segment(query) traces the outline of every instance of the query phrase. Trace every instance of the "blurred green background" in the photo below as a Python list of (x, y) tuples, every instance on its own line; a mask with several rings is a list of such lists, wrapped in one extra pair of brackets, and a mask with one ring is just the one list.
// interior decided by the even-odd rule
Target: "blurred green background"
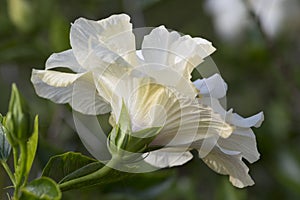
[[(32, 113), (40, 115), (40, 136), (38, 152), (32, 172), (32, 179), (38, 176), (50, 156), (70, 150), (79, 151), (88, 155), (73, 128), (72, 115), (70, 108), (64, 105), (58, 105), (38, 97), (35, 93), (30, 81), (31, 68), (43, 69), (45, 61), (50, 54), (70, 48), (69, 41), (70, 23), (80, 16), (92, 19), (101, 19), (117, 13), (126, 13), (131, 15), (134, 27), (155, 26), (163, 24), (168, 28), (194, 36), (200, 36), (212, 41), (217, 50), (212, 56), (229, 88), (227, 98), (228, 108), (232, 108), (241, 115), (246, 117), (263, 110), (266, 116), (263, 126), (255, 131), (261, 158), (258, 162), (250, 165), (250, 172), (256, 184), (245, 189), (235, 189), (229, 182), (227, 176), (220, 176), (208, 168), (200, 159), (196, 158), (184, 166), (141, 175), (110, 185), (63, 193), (63, 199), (165, 199), (230, 199), (300, 199), (300, 59), (300, 3), (296, 0), (262, 0), (258, 1), (242, 0), (129, 0), (71, 0), (67, 1), (51, 0), (0, 0), (0, 113), (6, 114), (10, 93), (11, 85), (14, 81), (29, 103)], [(4, 188), (10, 184), (4, 170), (0, 167), (0, 188)], [(6, 193), (11, 190), (0, 189), (0, 200), (6, 198)]]

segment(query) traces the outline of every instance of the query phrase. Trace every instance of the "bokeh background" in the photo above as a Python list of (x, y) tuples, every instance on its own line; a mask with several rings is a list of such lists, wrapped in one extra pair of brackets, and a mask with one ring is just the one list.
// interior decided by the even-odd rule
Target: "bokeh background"
[[(207, 167), (200, 159), (196, 158), (184, 166), (135, 176), (113, 184), (63, 193), (63, 199), (145, 199), (185, 199), (189, 200), (208, 199), (236, 200), (251, 199), (300, 199), (300, 56), (300, 2), (296, 0), (138, 0), (73, 0), (67, 1), (51, 0), (0, 0), (0, 112), (6, 115), (11, 86), (14, 81), (28, 102), (32, 113), (40, 115), (40, 135), (38, 153), (31, 175), (32, 178), (38, 177), (50, 156), (68, 151), (77, 151), (88, 155), (74, 130), (71, 109), (66, 105), (58, 105), (38, 97), (35, 93), (30, 81), (31, 68), (43, 69), (45, 61), (50, 54), (70, 48), (69, 41), (70, 23), (80, 16), (92, 19), (101, 19), (116, 13), (126, 13), (131, 15), (134, 27), (157, 26), (162, 24), (171, 29), (194, 36), (200, 36), (212, 41), (217, 50), (212, 56), (229, 88), (227, 98), (228, 108), (232, 108), (241, 115), (247, 117), (262, 110), (265, 114), (265, 121), (260, 129), (255, 130), (261, 158), (258, 162), (250, 165), (250, 173), (257, 184), (245, 189), (235, 189), (229, 182), (227, 176), (218, 175)], [(0, 188), (1, 188), (11, 185), (4, 171), (0, 167)], [(0, 195), (0, 199), (6, 199), (6, 193), (10, 190), (0, 189)], [(105, 124), (108, 116), (101, 116), (102, 123)]]

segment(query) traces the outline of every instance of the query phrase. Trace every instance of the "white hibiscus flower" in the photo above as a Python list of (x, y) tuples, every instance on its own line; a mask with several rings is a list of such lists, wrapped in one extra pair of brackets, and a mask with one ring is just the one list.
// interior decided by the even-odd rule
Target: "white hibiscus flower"
[[(184, 164), (192, 158), (191, 149), (197, 149), (201, 158), (213, 169), (219, 173), (230, 175), (231, 182), (238, 187), (244, 187), (254, 183), (248, 174), (248, 167), (241, 161), (242, 156), (251, 162), (257, 161), (259, 155), (257, 151), (255, 137), (250, 127), (259, 125), (262, 120), (262, 113), (250, 118), (244, 119), (230, 111), (226, 112), (219, 103), (218, 99), (223, 97), (226, 93), (227, 86), (219, 75), (215, 75), (207, 79), (198, 80), (192, 84), (190, 80), (193, 69), (215, 50), (211, 43), (201, 38), (193, 38), (187, 35), (183, 36), (174, 31), (170, 32), (163, 26), (153, 29), (149, 35), (145, 36), (140, 50), (136, 50), (135, 38), (129, 16), (122, 14), (98, 21), (94, 21), (81, 18), (75, 21), (71, 28), (70, 39), (72, 49), (56, 54), (51, 55), (47, 61), (45, 70), (33, 70), (31, 79), (38, 95), (58, 103), (69, 103), (73, 109), (84, 114), (95, 115), (111, 112), (111, 123), (114, 128), (110, 136), (109, 147), (112, 153), (117, 153), (122, 150), (142, 153), (144, 160), (148, 163), (159, 168), (176, 166)], [(98, 148), (89, 145), (91, 154), (97, 158)], [(70, 73), (53, 70), (60, 67), (67, 68), (73, 72)], [(80, 137), (86, 142), (90, 141), (88, 134)]]

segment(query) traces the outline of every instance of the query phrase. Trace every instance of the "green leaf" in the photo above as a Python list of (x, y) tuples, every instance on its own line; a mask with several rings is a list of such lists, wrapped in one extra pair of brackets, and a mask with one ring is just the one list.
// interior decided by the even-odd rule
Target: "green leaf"
[(59, 182), (72, 173), (77, 170), (91, 163), (96, 162), (96, 160), (78, 153), (70, 152), (68, 152), (61, 155), (58, 155), (51, 158), (50, 159), (46, 165), (43, 171), (42, 176), (46, 176), (51, 178), (57, 182)]
[[(110, 183), (116, 182), (129, 177), (136, 174), (132, 174), (125, 172), (124, 172), (109, 168), (102, 163), (100, 162), (95, 162), (87, 165), (75, 171), (69, 175), (64, 178), (60, 183), (60, 187), (62, 191), (67, 191), (67, 190), (83, 188), (92, 186), (97, 185), (106, 185)], [(82, 181), (76, 181), (80, 179)]]
[(1, 122), (0, 123), (0, 161), (6, 161), (9, 156), (11, 149), (11, 147), (6, 137), (6, 130), (4, 126), (3, 126)]
[(30, 170), (32, 166), (32, 164), (34, 160), (37, 148), (38, 142), (38, 126), (39, 128), (38, 116), (36, 116), (34, 122), (34, 128), (33, 132), (31, 136), (27, 142), (27, 159), (26, 170), (26, 174), (29, 174)]
[(95, 162), (88, 164), (80, 168), (66, 176), (59, 182), (61, 183), (66, 182), (74, 179), (82, 177), (95, 172), (105, 166), (104, 165), (104, 164), (100, 162)]
[(51, 179), (46, 177), (42, 177), (42, 178), (37, 179), (28, 184), (25, 188), (22, 189), (22, 194), (20, 200), (60, 200), (62, 195), (61, 196), (61, 192), (59, 189), (58, 185)]
[[(117, 181), (129, 176), (131, 174), (108, 168), (102, 163), (79, 153), (69, 152), (64, 154), (52, 157), (47, 164), (43, 171), (42, 176), (48, 176), (60, 184), (62, 192), (63, 191), (97, 185), (105, 184)], [(103, 169), (107, 170), (102, 175), (98, 172)], [(78, 179), (82, 180), (74, 182), (74, 180), (78, 180)]]

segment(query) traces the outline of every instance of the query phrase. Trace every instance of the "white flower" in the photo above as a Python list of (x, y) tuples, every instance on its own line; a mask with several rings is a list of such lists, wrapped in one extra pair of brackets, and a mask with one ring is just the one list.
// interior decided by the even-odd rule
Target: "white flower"
[[(227, 86), (219, 75), (215, 75), (207, 79), (198, 80), (194, 83), (190, 81), (192, 70), (215, 50), (211, 43), (201, 38), (193, 38), (187, 35), (181, 36), (175, 31), (170, 32), (163, 26), (153, 29), (150, 34), (144, 37), (141, 50), (136, 50), (135, 37), (132, 31), (132, 25), (128, 16), (122, 13), (99, 21), (88, 20), (81, 18), (75, 21), (71, 28), (70, 38), (72, 49), (50, 56), (46, 63), (46, 70), (33, 70), (31, 79), (38, 95), (58, 103), (69, 103), (73, 109), (82, 113), (95, 115), (111, 111), (111, 123), (115, 128), (125, 126), (120, 118), (125, 107), (129, 122), (126, 126), (131, 136), (143, 139), (150, 139), (143, 151), (147, 151), (143, 156), (146, 162), (161, 168), (181, 165), (192, 159), (191, 149), (197, 149), (201, 158), (212, 168), (216, 171), (223, 174), (229, 174), (231, 182), (238, 187), (250, 186), (253, 182), (249, 175), (247, 166), (241, 161), (242, 156), (252, 163), (258, 159), (255, 137), (250, 127), (256, 125), (262, 120), (262, 114), (245, 119), (230, 111), (226, 112), (220, 105), (218, 100), (226, 94)], [(138, 135), (148, 128), (160, 128), (152, 135)], [(98, 148), (91, 145), (93, 141), (91, 141), (89, 152), (97, 158)], [(52, 70), (59, 67), (71, 69), (71, 74)], [(89, 135), (80, 135), (85, 142), (89, 142)], [(124, 144), (117, 144), (121, 140), (115, 136), (117, 149)], [(142, 149), (136, 149), (139, 153)]]

